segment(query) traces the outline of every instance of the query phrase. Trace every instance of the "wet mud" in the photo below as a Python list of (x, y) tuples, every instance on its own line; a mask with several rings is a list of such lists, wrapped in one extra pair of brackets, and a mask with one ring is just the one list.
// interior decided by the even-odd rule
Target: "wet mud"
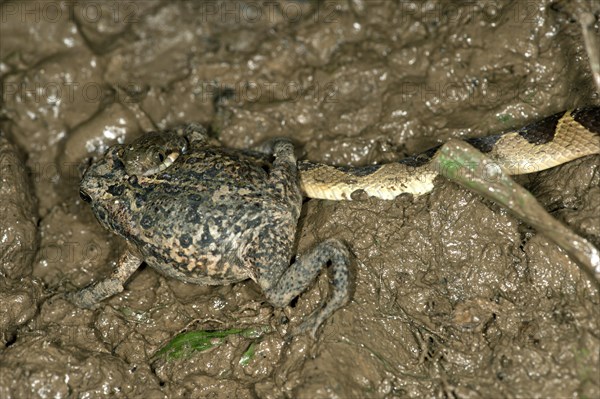
[[(272, 309), (252, 281), (218, 287), (201, 287), (170, 280), (144, 266), (133, 275), (124, 292), (92, 310), (79, 309), (60, 296), (109, 274), (125, 243), (102, 228), (78, 194), (78, 182), (85, 167), (112, 144), (129, 141), (145, 132), (192, 121), (206, 124), (225, 146), (246, 148), (278, 135), (292, 138), (306, 159), (340, 165), (363, 165), (394, 161), (456, 137), (478, 137), (521, 126), (549, 114), (580, 105), (598, 104), (576, 13), (563, 2), (505, 1), (456, 3), (407, 1), (274, 1), (260, 7), (258, 2), (154, 2), (1, 2), (0, 71), (3, 87), (0, 124), (1, 199), (0, 222), (0, 398), (43, 397), (379, 398), (422, 397), (456, 398), (535, 397), (600, 397), (599, 291), (560, 249), (497, 205), (440, 178), (429, 196), (343, 202), (306, 200), (296, 240), (299, 254), (330, 236), (345, 241), (354, 255), (352, 301), (323, 324), (315, 342), (305, 335), (286, 341), (284, 335), (290, 326), (298, 325), (327, 294), (328, 276), (324, 272), (310, 289), (285, 309)], [(598, 246), (600, 242), (600, 156), (593, 156), (519, 179), (555, 217)], [(265, 328), (258, 336), (231, 335), (211, 349), (176, 359), (155, 358), (155, 353), (182, 331)], [(597, 2), (581, 2), (597, 14)]]

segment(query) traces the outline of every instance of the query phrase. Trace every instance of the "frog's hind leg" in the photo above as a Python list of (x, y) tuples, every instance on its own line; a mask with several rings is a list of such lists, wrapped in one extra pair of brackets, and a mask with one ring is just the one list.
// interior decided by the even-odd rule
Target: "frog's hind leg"
[(276, 138), (267, 143), (265, 151), (272, 152), (274, 159), (269, 175), (272, 191), (286, 206), (276, 208), (270, 218), (272, 227), (257, 240), (253, 253), (256, 280), (261, 287), (267, 298), (274, 306), (283, 307), (289, 304), (291, 300), (306, 290), (325, 266), (331, 261), (333, 275), (331, 296), (303, 322), (292, 334), (299, 334), (309, 329), (313, 338), (319, 326), (335, 311), (346, 303), (349, 297), (349, 253), (345, 245), (337, 240), (331, 239), (321, 243), (289, 265), (290, 258), (302, 202), (298, 178), (297, 164), (293, 145), (288, 139)]
[(334, 312), (346, 303), (349, 298), (349, 270), (350, 256), (346, 246), (336, 239), (329, 239), (319, 244), (307, 253), (298, 258), (292, 265), (288, 267), (274, 285), (265, 290), (266, 296), (274, 306), (281, 307), (288, 305), (291, 300), (306, 290), (324, 267), (330, 262), (332, 269), (332, 292), (328, 299), (324, 302), (298, 327), (291, 334), (296, 335), (308, 330), (313, 338), (319, 326)]
[(91, 308), (99, 302), (123, 291), (125, 283), (129, 278), (138, 268), (142, 262), (141, 258), (128, 249), (120, 258), (116, 269), (109, 278), (96, 282), (89, 286), (74, 293), (68, 294), (67, 298), (79, 307), (87, 308)]

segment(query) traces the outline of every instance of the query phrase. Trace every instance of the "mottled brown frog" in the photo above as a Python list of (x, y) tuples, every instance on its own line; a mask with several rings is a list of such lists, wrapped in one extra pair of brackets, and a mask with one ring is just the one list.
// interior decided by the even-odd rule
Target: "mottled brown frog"
[(81, 198), (90, 204), (101, 225), (126, 239), (129, 245), (113, 275), (70, 296), (70, 300), (83, 307), (92, 307), (100, 301), (122, 291), (127, 280), (143, 262), (165, 275), (188, 283), (218, 285), (251, 279), (257, 283), (272, 306), (283, 307), (309, 287), (321, 270), (330, 262), (333, 274), (331, 296), (295, 330), (294, 334), (309, 330), (313, 336), (321, 323), (347, 302), (349, 295), (349, 253), (345, 245), (334, 239), (324, 241), (291, 263), (294, 239), (302, 202), (297, 166), (293, 145), (286, 139), (273, 140), (258, 151), (243, 151), (224, 148), (211, 142), (204, 128), (194, 123), (180, 128), (147, 134), (127, 145), (115, 145), (87, 169), (80, 184)]

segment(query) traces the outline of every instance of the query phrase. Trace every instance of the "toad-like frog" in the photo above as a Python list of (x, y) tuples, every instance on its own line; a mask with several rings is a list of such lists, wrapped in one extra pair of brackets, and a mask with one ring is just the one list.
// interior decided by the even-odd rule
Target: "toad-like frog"
[(192, 124), (178, 128), (147, 134), (127, 145), (115, 145), (86, 170), (80, 184), (80, 197), (90, 204), (101, 225), (127, 239), (128, 247), (112, 276), (71, 295), (71, 300), (83, 307), (92, 307), (100, 301), (122, 291), (126, 281), (143, 262), (165, 275), (188, 283), (218, 285), (253, 279), (273, 306), (284, 307), (294, 298), (306, 290), (322, 269), (330, 262), (333, 275), (331, 296), (305, 320), (293, 333), (310, 331), (313, 336), (320, 324), (347, 301), (349, 296), (348, 268), (350, 255), (344, 244), (334, 239), (324, 241), (291, 263), (293, 247), (302, 201), (296, 160), (293, 145), (285, 139), (275, 139), (255, 151), (243, 151), (224, 148), (212, 142), (202, 126)]

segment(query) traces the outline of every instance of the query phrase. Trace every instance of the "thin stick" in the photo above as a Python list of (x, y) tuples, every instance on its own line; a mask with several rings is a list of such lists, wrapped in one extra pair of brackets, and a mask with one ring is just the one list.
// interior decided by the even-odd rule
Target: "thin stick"
[(567, 227), (547, 213), (532, 194), (516, 183), (512, 179), (499, 165), (465, 142), (458, 140), (451, 140), (442, 147), (435, 160), (434, 166), (441, 175), (505, 207), (517, 217), (533, 227), (567, 252), (585, 272), (589, 274), (598, 286), (600, 286), (600, 252), (589, 242), (572, 231)]
[(600, 94), (600, 42), (598, 39), (598, 35), (595, 30), (596, 17), (590, 12), (585, 10), (580, 1), (578, 9), (578, 19), (581, 26), (582, 32), (591, 70), (598, 92)]

